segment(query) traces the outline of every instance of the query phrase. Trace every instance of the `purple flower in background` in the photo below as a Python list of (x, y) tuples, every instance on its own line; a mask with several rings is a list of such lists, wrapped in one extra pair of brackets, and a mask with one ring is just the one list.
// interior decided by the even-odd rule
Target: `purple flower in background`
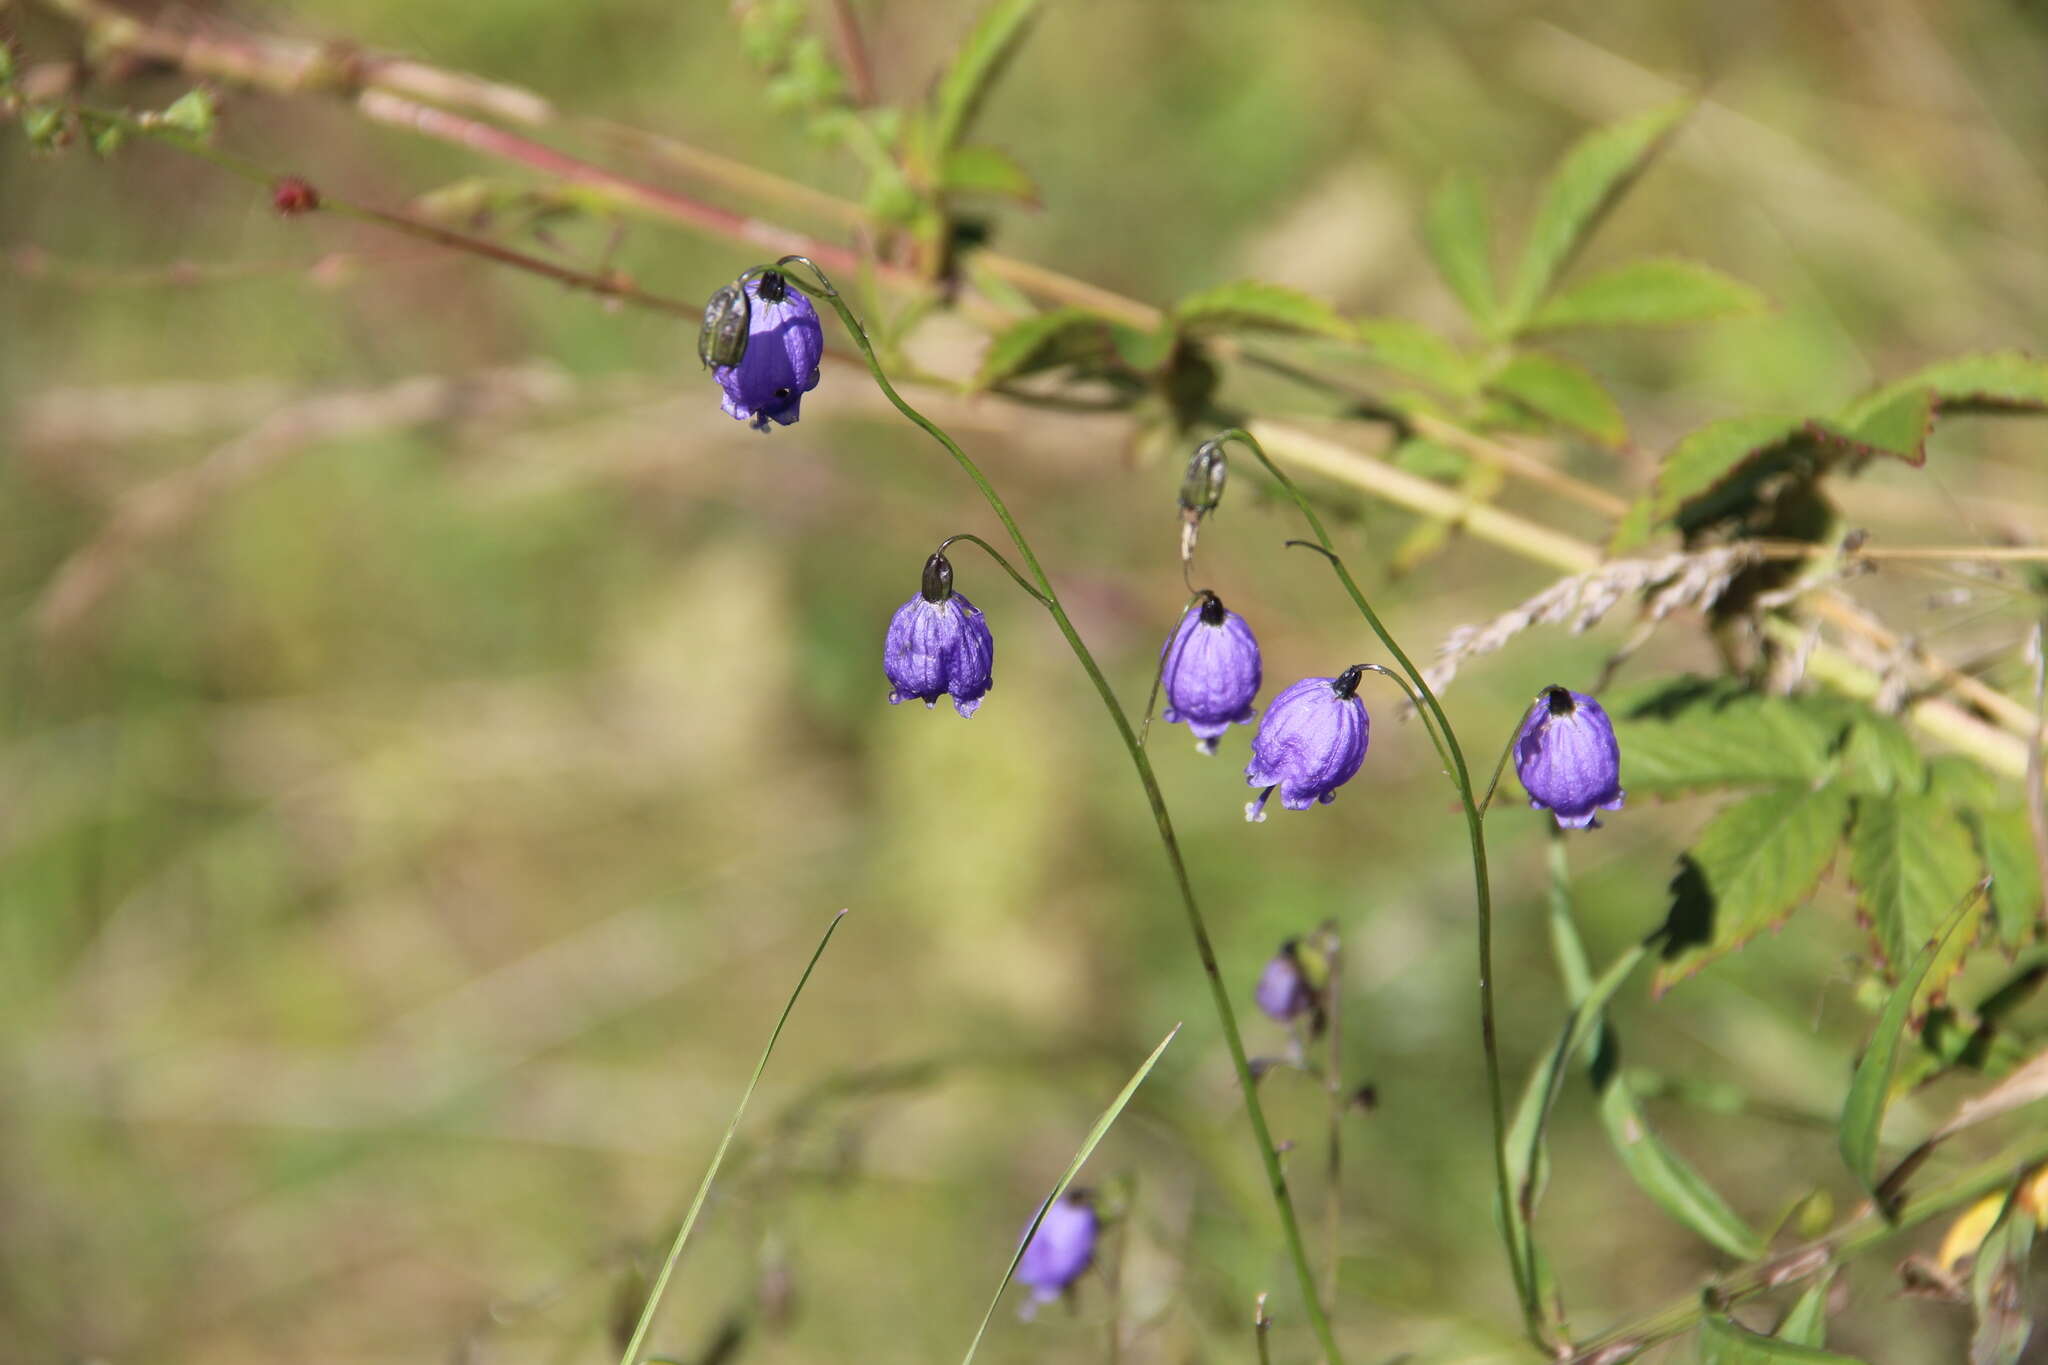
[(1253, 715), (1252, 702), (1263, 680), (1259, 646), (1247, 624), (1212, 594), (1206, 594), (1198, 610), (1186, 612), (1161, 650), (1161, 681), (1167, 704), (1162, 717), (1168, 723), (1187, 723), (1203, 753), (1215, 753), (1217, 739), (1234, 723), (1248, 723)]
[(1547, 687), (1533, 703), (1521, 727), (1514, 748), (1517, 773), (1531, 799), (1531, 808), (1551, 810), (1561, 828), (1582, 828), (1599, 825), (1594, 811), (1622, 809), (1625, 795), (1619, 781), (1619, 746), (1608, 714), (1592, 697), (1557, 686)]
[(1298, 952), (1298, 939), (1285, 940), (1263, 970), (1256, 988), (1255, 997), (1259, 1009), (1276, 1022), (1285, 1024), (1316, 1011), (1319, 1004), (1318, 993), (1309, 981)]
[[(818, 385), (824, 334), (813, 304), (805, 294), (791, 287), (783, 276), (771, 270), (744, 282), (744, 311), (730, 289), (720, 291), (707, 310), (704, 338), (700, 339), (700, 356), (715, 362), (712, 373), (724, 391), (723, 411), (765, 432), (770, 421), (787, 426), (798, 420), (801, 396)], [(743, 335), (733, 334), (733, 322), (744, 315), (746, 325)]]
[(1304, 811), (1317, 802), (1328, 803), (1335, 799), (1335, 790), (1358, 772), (1369, 745), (1369, 718), (1356, 690), (1364, 669), (1356, 664), (1336, 678), (1310, 677), (1291, 685), (1270, 702), (1252, 744), (1252, 757), (1245, 770), (1248, 784), (1266, 789), (1245, 808), (1248, 821), (1263, 821), (1265, 803), (1277, 785), (1285, 808)]
[(1046, 1302), (1059, 1298), (1092, 1263), (1099, 1229), (1098, 1215), (1084, 1193), (1071, 1193), (1048, 1208), (1017, 1265), (1014, 1279), (1031, 1287), (1035, 1301)]
[(886, 632), (884, 670), (893, 687), (889, 698), (892, 705), (907, 699), (923, 700), (929, 709), (941, 695), (950, 695), (960, 716), (971, 717), (992, 685), (993, 639), (982, 612), (952, 588), (953, 569), (943, 553), (934, 553), (925, 564), (921, 590), (897, 609)]

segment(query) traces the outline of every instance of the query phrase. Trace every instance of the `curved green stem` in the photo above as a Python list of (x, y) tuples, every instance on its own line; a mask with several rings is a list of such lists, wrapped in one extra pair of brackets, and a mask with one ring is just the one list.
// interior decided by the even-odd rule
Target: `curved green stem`
[(954, 543), (964, 541), (977, 545), (1014, 580), (1018, 587), (1042, 606), (1050, 606), (1050, 600), (1017, 570), (1010, 562), (984, 539), (972, 533), (957, 533), (947, 537), (940, 545), (938, 552), (942, 554)]
[(1301, 511), (1327, 560), (1364, 620), (1416, 689), (1423, 712), (1435, 721), (1465, 815), (1475, 888), (1481, 1034), (1493, 1136), (1495, 1176), (1504, 1243), (1529, 1338), (1541, 1349), (1548, 1350), (1535, 1287), (1526, 1272), (1524, 1248), (1527, 1235), (1516, 1210), (1509, 1173), (1504, 1094), (1499, 1053), (1493, 983), (1491, 895), (1482, 817), (1465, 758), (1449, 721), (1423, 675), (1387, 629), (1351, 575), (1312, 504), (1248, 431), (1231, 427), (1212, 438), (1219, 443), (1235, 440), (1248, 448)]
[(976, 487), (1005, 530), (1041, 594), (1046, 609), (1094, 687), (1117, 730), (1143, 788), (1170, 866), (1230, 1056), (1310, 1324), (1330, 1365), (1342, 1365), (1330, 1318), (1320, 1298), (1281, 1162), (1259, 1100), (1256, 1084), (1222, 974), (1159, 784), (1139, 739), (1103, 672), (1074, 627), (1056, 591), (1006, 503), (972, 459), (943, 430), (901, 397), (886, 375), (859, 320), (815, 264), (798, 256), (777, 262), (782, 267), (799, 260), (816, 275), (816, 288), (796, 283), (828, 301), (862, 354), (877, 387), (901, 414), (942, 446)]

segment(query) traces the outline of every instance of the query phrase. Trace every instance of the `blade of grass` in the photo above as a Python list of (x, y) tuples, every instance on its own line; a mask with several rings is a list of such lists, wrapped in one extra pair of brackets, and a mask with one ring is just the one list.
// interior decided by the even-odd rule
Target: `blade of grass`
[(1038, 1210), (1009, 1261), (1008, 1267), (963, 1359), (963, 1365), (971, 1365), (1004, 1293), (1010, 1284), (1024, 1251), (1037, 1231), (1047, 1211), (1058, 1201), (1179, 1032), (1181, 1026), (1177, 1023), (1134, 1074), (1092, 1127), (1076, 1155)]
[(832, 919), (785, 1004), (671, 1246), (619, 1365), (635, 1365), (675, 1268), (753, 1094), (767, 1066), (779, 1036), (814, 969), (847, 910), (841, 909)]

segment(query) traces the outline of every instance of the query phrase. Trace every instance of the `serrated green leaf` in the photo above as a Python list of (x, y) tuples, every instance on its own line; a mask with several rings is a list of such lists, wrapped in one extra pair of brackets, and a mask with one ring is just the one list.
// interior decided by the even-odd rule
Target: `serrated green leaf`
[(1777, 1339), (1791, 1345), (1820, 1349), (1826, 1345), (1827, 1303), (1834, 1278), (1833, 1271), (1824, 1273), (1802, 1293), (1774, 1333)]
[(1574, 144), (1547, 182), (1522, 255), (1508, 312), (1511, 320), (1527, 318), (1605, 214), (1646, 165), (1692, 103), (1688, 99), (1591, 131)]
[(1804, 435), (1806, 419), (1778, 414), (1722, 419), (1687, 435), (1664, 457), (1656, 478), (1654, 512), (1658, 520), (1668, 519), (1681, 505), (1728, 482), (1748, 463)]
[(1906, 962), (1940, 931), (1960, 899), (1982, 875), (1980, 862), (1967, 829), (1940, 798), (1922, 793), (1900, 792), (1887, 797), (1859, 797), (1851, 846), (1850, 876), (1858, 891), (1859, 908), (1869, 917), (1886, 960), (1895, 966)]
[(2005, 804), (1996, 783), (1980, 763), (1957, 754), (1940, 754), (1927, 760), (1928, 789), (1959, 809), (1991, 809)]
[(1572, 362), (1540, 352), (1523, 351), (1507, 363), (1486, 386), (1489, 391), (1506, 397), (1528, 410), (1609, 446), (1620, 445), (1626, 438), (1626, 424), (1615, 401), (1589, 372)]
[(1621, 557), (1629, 555), (1647, 545), (1654, 537), (1657, 527), (1654, 500), (1648, 496), (1635, 499), (1616, 522), (1609, 536), (1605, 549), (1609, 557)]
[(1806, 900), (1832, 859), (1849, 815), (1849, 795), (1840, 785), (1828, 783), (1815, 788), (1783, 787), (1756, 794), (1726, 807), (1713, 818), (1683, 858), (1673, 883), (1667, 942), (1656, 978), (1660, 990), (1740, 947), (1764, 929), (1782, 921)]
[(1900, 459), (1916, 467), (1925, 463), (1925, 444), (1935, 419), (1935, 396), (1931, 388), (1919, 387), (1884, 394), (1854, 405), (1837, 421), (1815, 423), (1815, 429), (1823, 439), (1848, 447), (1861, 454), (1887, 456)]
[(1444, 280), (1482, 330), (1489, 328), (1497, 309), (1492, 261), (1492, 231), (1483, 189), (1474, 177), (1462, 172), (1452, 172), (1431, 195), (1425, 219), (1425, 238), (1431, 256)]
[(975, 385), (980, 388), (1092, 355), (1106, 354), (1110, 346), (1107, 320), (1082, 308), (1068, 307), (1048, 311), (1015, 323), (994, 338), (978, 370)]
[(1289, 287), (1250, 279), (1227, 283), (1184, 298), (1174, 309), (1175, 321), (1183, 330), (1194, 333), (1273, 331), (1350, 338), (1354, 329), (1323, 301)]
[(1134, 370), (1150, 373), (1161, 369), (1170, 358), (1178, 337), (1170, 322), (1150, 331), (1111, 321), (1108, 326), (1112, 345), (1120, 359)]
[(1555, 294), (1524, 324), (1522, 331), (1551, 331), (1568, 329), (1687, 325), (1750, 316), (1763, 312), (1768, 305), (1760, 292), (1704, 264), (1678, 259), (1655, 259), (1632, 262), (1601, 273)]
[(1178, 1033), (1182, 1025), (1176, 1024), (1133, 1075), (1092, 1127), (1068, 1167), (1039, 1208), (1019, 1242), (995, 1294), (963, 1359), (963, 1365), (971, 1364), (1004, 1293), (1011, 1282), (1024, 1251), (1037, 1231), (1046, 1211), (1063, 1196), (1082, 1167), (1099, 1145)]
[(1647, 794), (1770, 784), (1812, 785), (1828, 773), (1842, 724), (1838, 716), (1803, 699), (1760, 695), (1723, 681), (1679, 677), (1648, 689), (1617, 692), (1607, 702), (1623, 757), (1624, 786), (1632, 792)]
[(984, 144), (971, 144), (953, 148), (946, 155), (940, 175), (940, 189), (949, 194), (984, 194), (1007, 198), (1029, 204), (1038, 203), (1038, 188), (1030, 175), (1006, 151)]
[(959, 144), (997, 77), (1020, 45), (1039, 6), (1039, 0), (995, 0), (981, 14), (938, 84), (933, 100), (927, 153), (935, 159), (942, 159)]
[(1937, 362), (1884, 387), (1863, 401), (1867, 405), (1879, 405), (1899, 393), (1919, 389), (1932, 390), (1943, 414), (2048, 412), (2048, 361), (2021, 352), (2009, 351), (1964, 355)]
[(1470, 359), (1449, 341), (1431, 329), (1406, 319), (1361, 319), (1355, 324), (1358, 338), (1366, 345), (1373, 362), (1426, 382), (1449, 394), (1466, 394), (1476, 389), (1476, 375)]
[(1952, 909), (1938, 935), (1917, 948), (1890, 994), (1852, 1078), (1838, 1126), (1838, 1145), (1847, 1166), (1866, 1189), (1876, 1192), (1876, 1163), (1881, 1125), (1891, 1097), (1892, 1083), (1908, 1022), (1925, 978), (1950, 938), (1964, 932), (1975, 902), (1982, 899), (1981, 884)]
[(163, 125), (202, 139), (209, 137), (216, 128), (218, 107), (215, 97), (204, 88), (193, 88), (158, 115), (158, 121)]
[(1843, 749), (1843, 781), (1858, 795), (1890, 796), (1896, 792), (1915, 793), (1928, 789), (1928, 769), (1910, 735), (1897, 720), (1874, 712), (1864, 711), (1857, 715)]
[(1859, 1359), (1751, 1332), (1720, 1312), (1710, 1312), (1701, 1319), (1698, 1359), (1701, 1365), (1863, 1365)]
[(2019, 948), (2041, 931), (2044, 902), (2041, 873), (2025, 809), (1986, 809), (1969, 811), (1969, 818), (1985, 868), (1993, 879), (1990, 891), (2000, 938), (2008, 948)]

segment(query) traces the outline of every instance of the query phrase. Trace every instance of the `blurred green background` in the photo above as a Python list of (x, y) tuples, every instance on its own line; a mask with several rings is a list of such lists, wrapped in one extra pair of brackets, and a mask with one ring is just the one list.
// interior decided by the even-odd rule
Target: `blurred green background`
[[(698, 1179), (784, 995), (833, 910), (853, 908), (796, 1015), (652, 1340), (676, 1360), (940, 1360), (963, 1349), (1025, 1218), (1122, 1078), (1177, 1020), (1187, 1028), (1084, 1177), (1131, 1208), (1071, 1309), (997, 1320), (986, 1360), (1098, 1360), (1157, 1361), (1249, 1361), (1253, 1295), (1271, 1290), (1277, 1359), (1312, 1353), (1167, 868), (1110, 727), (1047, 621), (971, 552), (956, 563), (998, 633), (997, 688), (973, 721), (884, 704), (880, 632), (939, 537), (992, 524), (951, 464), (837, 360), (793, 427), (760, 437), (721, 415), (686, 326), (326, 217), (284, 223), (252, 186), (161, 148), (36, 158), (0, 137), (0, 697), (0, 1355), (19, 1360), (597, 1361)], [(1245, 274), (1301, 285), (1345, 309), (1455, 323), (1418, 238), (1421, 201), (1449, 167), (1477, 172), (1517, 224), (1546, 165), (1586, 126), (1699, 89), (1707, 102), (1596, 241), (1591, 258), (1684, 253), (1755, 283), (1777, 306), (1762, 320), (1570, 347), (1622, 394), (1636, 447), (1559, 453), (1581, 477), (1633, 492), (1673, 434), (1735, 410), (1831, 400), (1943, 353), (2036, 343), (2048, 288), (2048, 9), (2016, 0), (1624, 6), (1590, 3), (1053, 4), (991, 100), (980, 131), (1037, 175), (1045, 206), (995, 216), (1000, 248), (1154, 303)], [(1492, 1226), (1463, 833), (1424, 737), (1378, 694), (1373, 755), (1333, 807), (1243, 823), (1245, 730), (1206, 760), (1173, 728), (1152, 744), (1239, 1001), (1278, 940), (1336, 916), (1346, 938), (1349, 1066), (1381, 1099), (1350, 1124), (1342, 1331), (1357, 1359), (1510, 1355), (1515, 1311)], [(1843, 966), (1865, 948), (1837, 880), (1793, 927), (1654, 1002), (1638, 984), (1616, 1009), (1633, 1064), (1749, 1093), (1742, 1114), (1654, 1102), (1660, 1129), (1761, 1226), (1814, 1187), (1849, 1200), (1826, 1126), (1866, 1025)], [(403, 51), (850, 194), (858, 173), (767, 108), (721, 4), (321, 1), (235, 15), (267, 30)], [(1005, 489), (1131, 705), (1180, 601), (1172, 459), (1134, 459), (1123, 423), (936, 397), (931, 406)], [(1544, 1230), (1582, 1330), (1681, 1295), (1717, 1262), (1621, 1176), (1576, 1077), (1563, 1098)], [(1376, 656), (1320, 564), (1278, 548), (1299, 527), (1244, 480), (1203, 536), (1200, 570), (1261, 632), (1269, 687)], [(1882, 469), (1849, 495), (1849, 516), (1909, 544), (2039, 532), (2048, 486), (2032, 429), (1990, 423), (1944, 437), (1928, 470)], [(222, 144), (360, 201), (396, 205), (483, 167), (323, 102), (228, 95)], [(1411, 519), (1339, 497), (1340, 535), (1413, 653), (1540, 590), (1548, 573), (1471, 542), (1402, 580), (1378, 567)], [(1714, 805), (1639, 801), (1573, 845), (1592, 953), (1601, 962), (1658, 922), (1673, 856)], [(1509, 1076), (1523, 1076), (1564, 1012), (1541, 925), (1542, 821), (1509, 808), (1494, 819)], [(1589, 682), (1626, 624), (1574, 639), (1540, 630), (1465, 670), (1446, 702), (1469, 747), (1490, 759), (1535, 685)], [(1897, 1304), (1884, 1256), (1852, 1275), (1837, 1341), (1885, 1360), (1948, 1358), (1968, 1333), (1963, 1310)], [(884, 98), (920, 93), (969, 21), (966, 5), (859, 2)], [(693, 301), (757, 258), (743, 249), (636, 222), (615, 257), (647, 289)], [(1909, 572), (1857, 586), (1896, 626), (1969, 655), (1986, 629)], [(1321, 1218), (1321, 1096), (1285, 1071), (1265, 1085), (1306, 1213)], [(1711, 649), (1680, 623), (1623, 675), (1715, 666)], [(971, 369), (976, 338), (940, 323), (912, 351), (941, 374)], [(530, 249), (593, 266), (608, 230), (573, 222)], [(15, 11), (28, 61), (76, 50), (60, 19)], [(1509, 505), (1586, 535), (1585, 519), (1520, 491)], [(113, 97), (162, 105), (190, 83), (157, 76)], [(669, 172), (601, 147), (608, 164), (670, 184)], [(1281, 1031), (1253, 1015), (1252, 1048), (1280, 1051)]]

